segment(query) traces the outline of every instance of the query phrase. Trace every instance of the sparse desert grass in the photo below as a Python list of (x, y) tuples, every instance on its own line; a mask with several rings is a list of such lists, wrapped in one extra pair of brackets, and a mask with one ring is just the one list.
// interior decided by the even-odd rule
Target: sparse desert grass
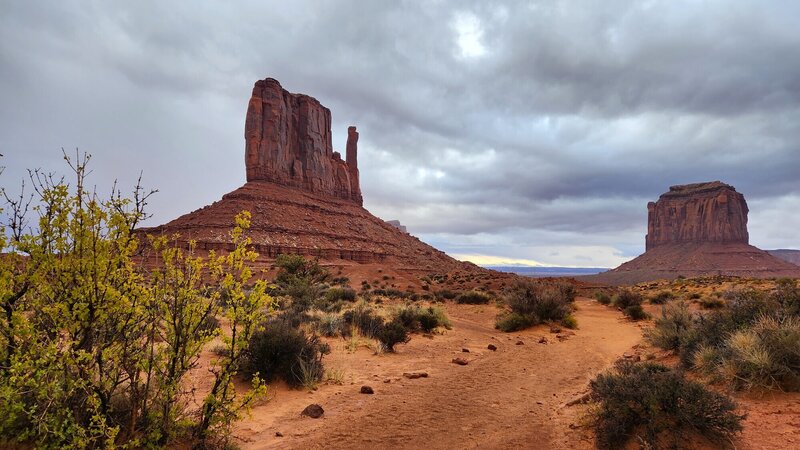
[(596, 299), (600, 304), (607, 305), (611, 304), (612, 300), (612, 299), (607, 293), (603, 292), (598, 292), (594, 295)]

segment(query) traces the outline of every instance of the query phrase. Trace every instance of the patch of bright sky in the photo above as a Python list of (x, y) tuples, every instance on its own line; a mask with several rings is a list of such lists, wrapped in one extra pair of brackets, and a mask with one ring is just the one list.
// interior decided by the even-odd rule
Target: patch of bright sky
[(465, 59), (479, 57), (485, 55), (487, 50), (482, 41), (483, 37), (483, 31), (480, 20), (475, 14), (468, 12), (460, 12), (455, 14), (452, 23), (452, 27), (456, 34), (456, 43), (460, 52), (460, 57)]

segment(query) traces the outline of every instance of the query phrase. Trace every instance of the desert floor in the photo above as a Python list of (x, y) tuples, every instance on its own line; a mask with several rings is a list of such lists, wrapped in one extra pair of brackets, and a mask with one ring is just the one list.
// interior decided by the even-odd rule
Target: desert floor
[[(581, 297), (576, 301), (579, 330), (552, 333), (547, 325), (515, 333), (503, 333), (494, 329), (495, 305), (446, 305), (454, 328), (429, 338), (416, 333), (408, 344), (398, 346), (396, 354), (377, 354), (365, 345), (351, 353), (342, 339), (330, 339), (332, 353), (325, 358), (326, 368), (343, 372), (343, 385), (322, 383), (316, 391), (292, 390), (278, 383), (270, 386), (269, 400), (253, 408), (250, 415), (236, 425), (234, 443), (243, 449), (292, 448), (314, 449), (357, 448), (366, 449), (395, 448), (511, 448), (558, 449), (595, 448), (586, 417), (587, 405), (565, 406), (588, 391), (588, 381), (626, 354), (660, 359), (669, 357), (641, 346), (642, 326), (624, 319), (618, 311)], [(730, 447), (739, 449), (800, 448), (800, 394), (760, 394), (735, 395), (748, 417), (743, 435)], [(298, 414), (311, 403), (319, 403), (326, 411), (320, 420)], [(428, 378), (407, 379), (404, 372), (427, 372)], [(373, 387), (374, 395), (359, 393), (362, 385)], [(464, 366), (451, 363), (458, 356), (470, 361)], [(498, 347), (496, 351), (487, 350), (489, 343)]]

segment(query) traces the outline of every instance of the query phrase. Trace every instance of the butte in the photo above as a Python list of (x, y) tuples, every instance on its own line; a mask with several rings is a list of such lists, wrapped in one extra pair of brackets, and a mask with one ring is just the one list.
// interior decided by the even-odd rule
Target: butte
[(648, 228), (645, 253), (611, 270), (585, 279), (610, 284), (631, 284), (660, 279), (674, 279), (680, 276), (687, 277), (718, 275), (755, 278), (800, 277), (800, 267), (778, 258), (749, 244), (747, 225), (749, 211), (744, 196), (732, 186), (718, 181), (673, 186), (656, 201), (648, 203)]
[[(354, 126), (348, 128), (345, 157), (332, 149), (331, 111), (311, 96), (289, 93), (274, 79), (268, 78), (256, 82), (248, 105), (244, 130), (246, 183), (216, 202), (157, 227), (142, 229), (143, 233), (172, 236), (179, 234), (178, 245), (187, 246), (189, 240), (195, 240), (198, 252), (226, 252), (233, 248), (229, 234), (237, 214), (245, 209), (252, 214), (251, 227), (248, 232), (262, 268), (268, 268), (276, 256), (283, 254), (297, 254), (312, 258), (350, 278), (352, 283), (381, 278), (401, 289), (417, 287), (422, 276), (460, 273), (476, 282), (480, 279), (493, 282), (506, 276), (450, 257), (394, 225), (377, 218), (364, 208), (358, 170), (358, 132)], [(144, 264), (155, 264), (151, 259)]]

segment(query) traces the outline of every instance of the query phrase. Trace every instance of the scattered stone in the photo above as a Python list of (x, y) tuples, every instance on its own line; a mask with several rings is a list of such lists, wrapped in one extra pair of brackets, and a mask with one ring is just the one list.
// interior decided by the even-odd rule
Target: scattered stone
[(516, 345), (524, 345), (524, 342), (520, 340), (516, 342)]
[(637, 362), (641, 361), (641, 357), (639, 354), (627, 352), (623, 354), (623, 358), (630, 361)]
[(540, 344), (548, 344), (549, 342), (547, 338), (543, 336), (538, 340), (539, 345)]
[(550, 333), (556, 334), (561, 333), (562, 329), (560, 327), (556, 326), (551, 326), (550, 329)]
[(467, 348), (462, 348), (461, 352), (462, 351), (464, 353), (470, 353), (470, 350)]
[(310, 417), (316, 419), (321, 417), (324, 413), (324, 409), (318, 404), (309, 404), (301, 413), (301, 415)]
[(385, 383), (391, 383), (391, 379), (387, 378), (382, 381)]
[(374, 394), (374, 391), (372, 387), (365, 385), (363, 386), (361, 386), (360, 391), (361, 394)]
[(403, 376), (409, 379), (427, 378), (428, 374), (425, 372), (405, 372), (404, 374), (403, 372)]
[(283, 437), (284, 435), (280, 431), (276, 431), (278, 432), (275, 432), (275, 437)]
[(487, 347), (488, 350), (492, 351), (496, 351), (497, 349), (497, 347), (495, 345), (491, 344), (490, 343)]
[(452, 360), (452, 363), (464, 366), (465, 364), (466, 366), (469, 362), (466, 359), (458, 357)]

